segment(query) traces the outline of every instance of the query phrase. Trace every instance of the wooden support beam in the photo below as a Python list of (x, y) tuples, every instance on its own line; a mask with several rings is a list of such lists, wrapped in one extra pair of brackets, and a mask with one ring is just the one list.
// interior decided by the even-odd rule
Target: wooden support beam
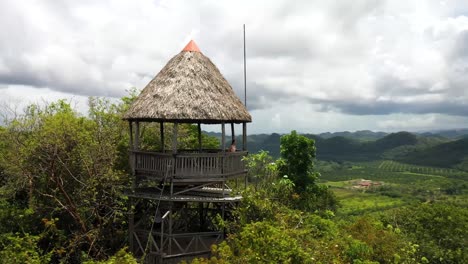
[(135, 145), (134, 148), (135, 150), (139, 150), (140, 148), (140, 122), (137, 121), (136, 123), (135, 136), (135, 143), (134, 141)]
[(201, 128), (201, 124), (202, 123), (198, 122), (198, 146), (200, 153), (202, 149), (202, 139)]
[[(173, 254), (172, 253), (172, 249), (173, 229), (173, 220), (174, 222), (173, 215), (173, 201), (169, 202), (169, 231), (168, 229), (169, 237), (169, 249), (168, 247), (169, 255)], [(171, 179), (170, 190), (170, 194), (171, 200), (173, 197), (174, 189), (174, 185), (172, 180)], [(174, 124), (176, 130), (175, 135), (177, 135), (177, 123)]]
[(231, 138), (232, 141), (235, 140), (235, 134), (234, 123), (231, 123), (231, 136), (232, 140)]
[(246, 122), (243, 122), (243, 144), (242, 148), (244, 152), (245, 151), (247, 150), (247, 126)]
[(132, 121), (129, 121), (129, 148), (130, 150), (134, 150), (133, 139), (133, 125)]
[(165, 150), (164, 134), (164, 124), (161, 120), (160, 125), (160, 132), (161, 148), (161, 152), (163, 152), (164, 154)]
[(134, 225), (134, 208), (135, 204), (134, 201), (135, 199), (130, 197), (129, 200), (130, 205), (129, 224), (129, 231), (128, 233), (129, 245), (131, 252), (135, 252), (134, 243), (134, 230), (135, 232)]
[(177, 152), (177, 144), (178, 128), (178, 123), (174, 123), (173, 130), (173, 135), (172, 146), (172, 150), (173, 154), (176, 154)]
[(205, 224), (204, 220), (204, 216), (203, 209), (204, 211), (203, 204), (205, 203), (201, 202), (199, 203), (198, 204), (199, 219), (200, 227), (199, 231), (202, 232), (203, 228), (203, 227)]
[[(136, 160), (135, 157), (135, 153), (132, 151), (135, 151), (134, 140), (133, 126), (133, 122), (131, 121), (129, 121), (129, 135), (130, 133), (129, 140), (129, 148), (131, 151), (129, 157), (130, 168), (131, 170), (132, 176), (135, 176), (135, 171), (136, 163), (135, 165)], [(133, 179), (133, 182), (132, 187), (135, 183), (135, 182)]]
[(225, 151), (225, 124), (224, 121), (221, 125), (222, 129), (222, 136), (221, 145), (221, 149), (224, 153)]
[(171, 255), (172, 253), (172, 244), (173, 238), (172, 234), (173, 224), (173, 213), (172, 208), (173, 203), (171, 201), (169, 204), (169, 230), (167, 232), (169, 236), (168, 254)]

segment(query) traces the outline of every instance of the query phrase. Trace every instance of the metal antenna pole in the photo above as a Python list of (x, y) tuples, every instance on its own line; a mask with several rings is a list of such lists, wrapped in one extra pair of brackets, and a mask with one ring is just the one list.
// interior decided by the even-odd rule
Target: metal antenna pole
[(247, 107), (247, 100), (246, 83), (246, 45), (245, 28), (245, 23), (243, 26), (243, 35), (244, 53), (244, 102), (246, 109)]

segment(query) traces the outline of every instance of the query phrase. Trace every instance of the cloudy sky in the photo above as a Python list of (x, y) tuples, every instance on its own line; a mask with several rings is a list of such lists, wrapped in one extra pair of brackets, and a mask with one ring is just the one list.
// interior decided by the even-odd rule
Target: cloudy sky
[(131, 1), (30, 1), (2, 0), (0, 4), (0, 105), (20, 106), (33, 102), (51, 101), (62, 98), (70, 99), (79, 111), (85, 112), (87, 96), (122, 97), (130, 87), (143, 88), (152, 79), (171, 57), (177, 54), (190, 39), (194, 39), (203, 53), (215, 63), (234, 88), (239, 97), (243, 99), (242, 25), (246, 23), (247, 33), (248, 108), (254, 118), (249, 133), (298, 131), (313, 133), (328, 131), (361, 130), (397, 131), (402, 130), (416, 131), (468, 127), (468, 1), (395, 0), (311, 1), (153, 1), (149, 0)]

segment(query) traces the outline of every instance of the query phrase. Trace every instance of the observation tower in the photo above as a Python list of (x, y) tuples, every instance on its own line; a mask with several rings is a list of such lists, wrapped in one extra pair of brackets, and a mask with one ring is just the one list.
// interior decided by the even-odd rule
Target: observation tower
[[(229, 185), (238, 183), (238, 179), (245, 178), (247, 173), (243, 158), (247, 155), (246, 142), (247, 131), (246, 123), (251, 122), (251, 116), (230, 85), (210, 59), (201, 52), (194, 41), (190, 41), (180, 53), (173, 57), (147, 86), (143, 90), (124, 115), (124, 119), (129, 122), (130, 138), (130, 162), (133, 179), (133, 187), (128, 192), (132, 209), (129, 218), (129, 239), (130, 247), (135, 256), (145, 256), (146, 263), (174, 262), (184, 258), (209, 254), (211, 245), (220, 242), (224, 239), (224, 229), (218, 225), (219, 220), (229, 216), (229, 212), (242, 197), (233, 193)], [(205, 124), (221, 125), (222, 136), (219, 149), (203, 149), (201, 126)], [(185, 124), (191, 124), (198, 132), (198, 141), (194, 149), (177, 148), (183, 139), (178, 135), (179, 127)], [(242, 144), (234, 152), (226, 150), (226, 126), (230, 126), (232, 140), (236, 138), (235, 124), (242, 124)], [(158, 136), (153, 145), (142, 147), (142, 130), (149, 131)]]

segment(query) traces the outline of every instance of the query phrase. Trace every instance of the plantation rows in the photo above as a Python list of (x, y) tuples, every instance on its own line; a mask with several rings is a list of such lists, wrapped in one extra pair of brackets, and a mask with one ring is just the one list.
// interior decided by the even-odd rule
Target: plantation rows
[(321, 172), (321, 180), (328, 181), (346, 181), (358, 179), (366, 179), (400, 185), (403, 187), (419, 188), (427, 190), (441, 188), (446, 188), (454, 184), (459, 185), (467, 182), (468, 174), (464, 172), (446, 168), (436, 168), (404, 164), (392, 161), (375, 161), (355, 164), (351, 167), (343, 167), (328, 171)]
[(455, 178), (463, 178), (467, 176), (467, 173), (461, 171), (448, 168), (442, 168), (422, 166), (400, 163), (395, 161), (385, 160), (378, 165), (378, 169), (391, 172), (408, 172), (421, 174), (434, 175), (438, 175), (446, 177)]

